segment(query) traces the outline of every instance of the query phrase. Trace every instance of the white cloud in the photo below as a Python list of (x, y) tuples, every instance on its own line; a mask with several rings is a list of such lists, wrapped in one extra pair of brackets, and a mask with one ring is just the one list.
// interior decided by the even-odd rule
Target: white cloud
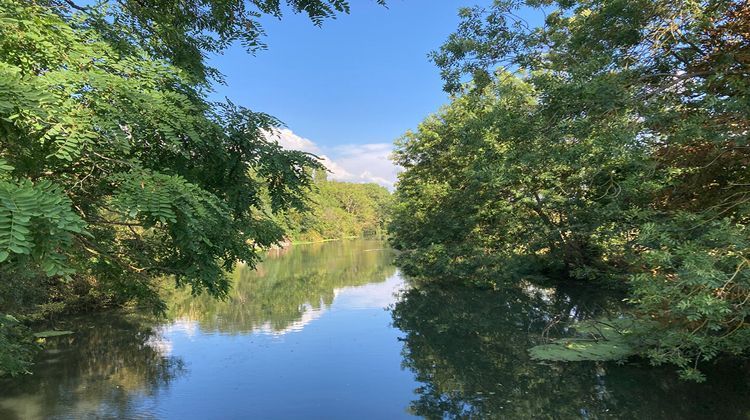
[(315, 154), (320, 154), (320, 150), (314, 142), (306, 138), (299, 136), (289, 129), (285, 128), (278, 129), (275, 129), (271, 132), (266, 132), (266, 139), (275, 140), (284, 148), (292, 150), (298, 150)]
[(271, 139), (275, 139), (282, 147), (293, 150), (298, 150), (316, 154), (331, 173), (328, 178), (339, 181), (366, 183), (376, 183), (384, 186), (392, 190), (400, 169), (389, 159), (392, 152), (392, 144), (387, 143), (355, 144), (336, 147), (329, 150), (327, 154), (312, 140), (300, 136), (288, 129), (278, 129), (266, 136)]
[(404, 289), (405, 283), (398, 272), (380, 283), (372, 283), (361, 286), (348, 287), (334, 290), (335, 295), (334, 306), (339, 308), (354, 309), (364, 309), (385, 308), (393, 303), (397, 293)]

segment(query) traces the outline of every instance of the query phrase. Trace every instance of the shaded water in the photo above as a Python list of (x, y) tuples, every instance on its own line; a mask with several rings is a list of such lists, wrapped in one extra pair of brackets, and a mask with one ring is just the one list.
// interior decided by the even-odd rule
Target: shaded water
[(31, 376), (0, 382), (0, 418), (381, 418), (422, 417), (506, 418), (750, 418), (748, 371), (715, 367), (706, 385), (680, 383), (672, 371), (630, 364), (626, 366), (599, 363), (541, 364), (528, 360), (527, 348), (541, 341), (541, 334), (553, 317), (580, 317), (607, 304), (553, 290), (529, 287), (496, 291), (426, 288), (404, 289), (403, 281), (392, 264), (392, 253), (377, 241), (350, 241), (300, 246), (274, 253), (255, 271), (240, 267), (234, 274), (234, 290), (224, 303), (176, 292), (167, 297), (171, 308), (168, 322), (111, 313), (82, 319), (61, 320), (56, 327), (76, 330), (73, 336), (50, 339)]

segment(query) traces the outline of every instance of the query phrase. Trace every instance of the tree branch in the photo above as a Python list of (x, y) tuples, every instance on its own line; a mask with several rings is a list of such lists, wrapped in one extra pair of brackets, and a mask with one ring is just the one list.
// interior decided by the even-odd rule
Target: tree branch
[(86, 12), (90, 9), (87, 7), (79, 6), (79, 5), (75, 3), (71, 0), (62, 0), (71, 7), (75, 9), (81, 11)]

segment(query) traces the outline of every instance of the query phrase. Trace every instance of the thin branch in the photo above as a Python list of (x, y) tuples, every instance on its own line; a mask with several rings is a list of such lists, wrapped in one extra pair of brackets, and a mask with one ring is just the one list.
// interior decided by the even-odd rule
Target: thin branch
[(75, 9), (83, 12), (87, 12), (89, 9), (88, 7), (84, 7), (79, 5), (75, 3), (71, 0), (62, 0), (71, 7)]

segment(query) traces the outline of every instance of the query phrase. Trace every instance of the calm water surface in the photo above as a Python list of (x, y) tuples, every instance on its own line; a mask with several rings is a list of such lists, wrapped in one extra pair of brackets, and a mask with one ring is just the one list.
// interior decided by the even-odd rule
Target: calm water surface
[(54, 327), (76, 330), (73, 336), (50, 339), (31, 376), (0, 382), (0, 419), (73, 418), (383, 418), (603, 418), (750, 418), (750, 389), (747, 369), (715, 367), (707, 385), (680, 383), (672, 372), (631, 364), (624, 366), (598, 363), (542, 364), (530, 361), (525, 350), (540, 341), (545, 327), (553, 317), (577, 318), (607, 306), (594, 299), (531, 286), (498, 291), (484, 291), (407, 288), (392, 263), (393, 254), (378, 241), (350, 241), (294, 247), (270, 254), (256, 272), (243, 267), (234, 272), (234, 290), (224, 303), (175, 292), (166, 297), (171, 307), (168, 320), (154, 321), (147, 318), (114, 313), (81, 319), (60, 319)]

